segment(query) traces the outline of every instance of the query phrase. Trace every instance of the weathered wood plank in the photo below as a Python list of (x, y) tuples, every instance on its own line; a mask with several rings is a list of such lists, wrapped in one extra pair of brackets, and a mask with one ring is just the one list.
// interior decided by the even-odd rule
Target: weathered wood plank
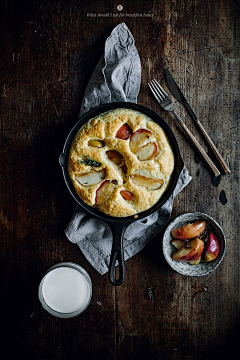
[[(234, 1), (156, 1), (122, 2), (123, 10), (116, 9), (121, 3), (106, 1), (62, 1), (18, 2), (7, 0), (1, 4), (0, 23), (0, 68), (1, 110), (0, 195), (1, 247), (0, 251), (4, 331), (1, 354), (4, 359), (15, 359), (20, 353), (27, 359), (63, 359), (68, 358), (109, 359), (207, 359), (219, 357), (227, 350), (229, 355), (237, 349), (237, 335), (239, 331), (239, 220), (239, 37), (239, 4)], [(103, 51), (104, 43), (114, 26), (124, 20), (133, 34), (142, 64), (142, 84), (137, 102), (156, 111), (169, 123), (176, 135), (186, 165), (193, 178), (191, 183), (175, 198), (172, 218), (184, 212), (201, 211), (213, 216), (224, 229), (228, 240), (226, 257), (216, 272), (203, 278), (186, 278), (172, 271), (164, 260), (161, 247), (162, 233), (149, 243), (144, 250), (126, 262), (126, 282), (116, 289), (108, 282), (107, 275), (100, 276), (90, 265), (76, 246), (68, 241), (64, 235), (64, 229), (69, 220), (75, 205), (65, 186), (58, 161), (66, 136), (76, 121), (86, 85)], [(171, 115), (161, 110), (149, 92), (147, 82), (155, 76), (166, 88), (163, 72), (166, 67), (170, 69), (190, 103), (233, 171), (229, 176), (222, 175), (220, 181), (214, 179), (186, 139)], [(72, 261), (80, 264), (89, 272), (93, 283), (93, 297), (89, 308), (81, 316), (71, 320), (55, 319), (42, 310), (37, 298), (37, 289), (40, 278), (49, 267), (60, 261)], [(176, 109), (203, 146), (211, 153), (196, 127), (181, 105), (176, 102)], [(147, 298), (147, 287), (154, 287), (154, 302)]]

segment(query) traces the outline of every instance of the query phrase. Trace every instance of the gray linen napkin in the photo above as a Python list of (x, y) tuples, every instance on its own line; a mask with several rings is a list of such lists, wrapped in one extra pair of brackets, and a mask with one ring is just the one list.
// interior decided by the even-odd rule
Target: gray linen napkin
[[(141, 81), (141, 66), (139, 56), (135, 46), (133, 37), (125, 23), (121, 23), (114, 28), (111, 34), (106, 41), (104, 53), (91, 77), (86, 89), (80, 111), (80, 115), (101, 104), (118, 101), (137, 102), (137, 97), (139, 92)], [(65, 230), (65, 234), (70, 241), (77, 244), (87, 259), (96, 270), (101, 274), (107, 273), (109, 264), (112, 246), (112, 234), (108, 225), (103, 221), (90, 215), (77, 205), (70, 221)], [(170, 219), (174, 197), (189, 183), (191, 179), (185, 166), (182, 171), (177, 185), (173, 194), (164, 205), (161, 209), (157, 211), (145, 219), (133, 222), (128, 227), (125, 232), (123, 241), (124, 255), (124, 259), (127, 260), (144, 248), (146, 244), (160, 232)]]

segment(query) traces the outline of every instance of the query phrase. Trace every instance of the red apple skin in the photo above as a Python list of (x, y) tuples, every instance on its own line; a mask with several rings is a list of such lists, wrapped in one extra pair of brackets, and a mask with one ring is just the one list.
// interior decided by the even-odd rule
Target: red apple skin
[(192, 239), (199, 236), (204, 230), (206, 227), (206, 221), (202, 220), (203, 221), (198, 221), (194, 223), (189, 223), (179, 228), (175, 229), (171, 231), (171, 234), (174, 239), (178, 239), (182, 240), (187, 239)]
[(123, 139), (121, 140), (126, 140), (131, 136), (132, 132), (132, 130), (129, 125), (125, 123), (126, 124), (123, 124), (117, 132), (116, 134), (116, 138)]
[(138, 129), (131, 135), (130, 140), (129, 147), (130, 145), (130, 149), (134, 154), (138, 149), (146, 140), (152, 136), (152, 134), (149, 130), (143, 129)]
[(176, 261), (184, 262), (188, 262), (196, 259), (201, 255), (204, 249), (204, 242), (201, 240), (197, 238), (195, 239), (185, 243), (181, 248), (175, 251), (172, 255), (172, 259)]
[(113, 181), (109, 180), (104, 180), (96, 191), (95, 202), (94, 207), (101, 205), (106, 199), (110, 193), (113, 189), (115, 185), (114, 185)]
[(127, 201), (132, 201), (134, 198), (133, 192), (132, 194), (131, 192), (126, 190), (121, 190), (123, 191), (120, 191), (121, 196)]
[(117, 151), (113, 150), (109, 150), (107, 151), (106, 152), (106, 153), (109, 159), (115, 163), (115, 164), (119, 166), (123, 161), (123, 156)]
[(218, 239), (215, 235), (214, 233), (209, 230), (208, 231), (208, 237), (205, 243), (204, 256), (204, 261), (207, 262), (215, 260), (218, 257), (220, 249), (220, 244)]
[(192, 256), (190, 260), (188, 261), (194, 261), (199, 259), (199, 257), (201, 257), (204, 250), (204, 242), (198, 238), (197, 237), (198, 243), (198, 250), (196, 254), (197, 255)]

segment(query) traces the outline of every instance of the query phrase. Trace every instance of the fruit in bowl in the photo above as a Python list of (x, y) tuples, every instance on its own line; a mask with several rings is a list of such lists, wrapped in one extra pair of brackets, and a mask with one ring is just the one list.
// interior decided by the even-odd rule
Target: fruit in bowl
[(188, 223), (180, 227), (181, 228), (173, 229), (171, 232), (173, 238), (176, 239), (183, 239), (181, 240), (187, 239), (191, 239), (197, 237), (202, 233), (203, 233), (206, 227), (206, 222), (205, 220), (201, 220), (193, 223)]
[[(162, 246), (165, 259), (172, 269), (182, 275), (187, 276), (199, 277), (207, 275), (216, 270), (217, 267), (221, 264), (226, 252), (226, 237), (219, 223), (213, 218), (207, 214), (199, 212), (193, 212), (191, 213), (185, 213), (178, 216), (169, 223), (163, 234)], [(181, 259), (174, 260), (176, 253), (173, 257), (173, 253), (177, 252), (181, 247), (186, 246), (184, 247), (195, 245), (192, 241), (197, 238), (203, 241), (204, 245), (204, 249), (199, 257), (191, 257), (191, 260), (187, 261), (181, 261)], [(182, 239), (174, 239), (172, 235), (172, 231), (180, 228), (188, 224), (191, 224), (190, 229), (195, 227), (196, 223), (201, 221), (206, 221), (206, 227), (196, 238)]]
[(207, 222), (204, 220), (188, 223), (171, 231), (172, 238), (171, 243), (176, 249), (172, 255), (172, 260), (183, 262), (187, 262), (192, 265), (198, 265), (201, 260), (207, 262), (215, 260), (218, 257), (220, 249), (220, 244), (219, 240), (215, 234), (211, 230), (207, 229)]
[(220, 249), (220, 244), (218, 239), (214, 233), (212, 231), (208, 230), (208, 234), (207, 239), (205, 242), (205, 248), (203, 256), (204, 256), (204, 261), (208, 262), (211, 261), (215, 260), (218, 257)]
[(190, 262), (197, 259), (201, 258), (202, 253), (204, 249), (204, 243), (201, 239), (197, 238), (194, 239), (190, 241), (185, 241), (182, 246), (174, 252), (172, 256), (173, 260), (185, 262)]

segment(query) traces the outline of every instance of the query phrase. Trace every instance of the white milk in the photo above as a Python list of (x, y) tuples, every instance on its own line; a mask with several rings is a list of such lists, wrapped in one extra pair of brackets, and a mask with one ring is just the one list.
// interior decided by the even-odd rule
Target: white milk
[(84, 275), (81, 274), (78, 270), (68, 267), (59, 267), (54, 269), (47, 273), (43, 280), (42, 287), (42, 295), (45, 301), (50, 308), (60, 313), (65, 313), (65, 314), (74, 312), (88, 305), (90, 294), (90, 287), (88, 282)]

